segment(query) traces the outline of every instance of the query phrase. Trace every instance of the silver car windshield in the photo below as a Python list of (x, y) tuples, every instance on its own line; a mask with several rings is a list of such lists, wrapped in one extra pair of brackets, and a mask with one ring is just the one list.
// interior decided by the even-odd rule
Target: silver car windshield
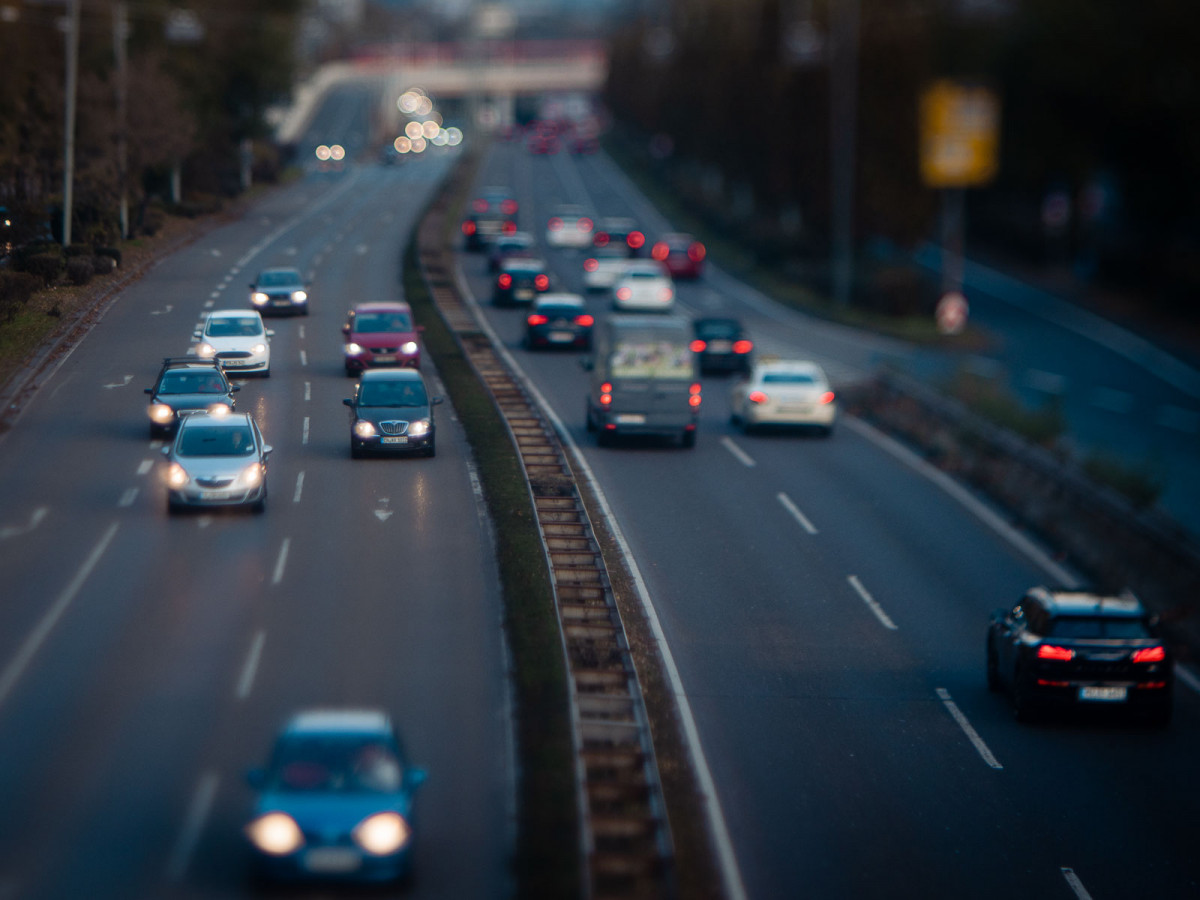
[(178, 455), (187, 457), (196, 456), (249, 456), (255, 453), (255, 445), (253, 436), (249, 428), (237, 426), (229, 427), (207, 427), (185, 428), (176, 447)]

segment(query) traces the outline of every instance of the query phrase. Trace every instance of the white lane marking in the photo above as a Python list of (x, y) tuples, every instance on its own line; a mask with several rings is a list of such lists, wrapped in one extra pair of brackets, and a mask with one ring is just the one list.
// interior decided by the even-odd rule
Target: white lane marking
[(301, 364), (303, 366), (307, 366), (307, 357), (306, 350), (302, 349), (299, 352)]
[(132, 375), (124, 375), (122, 383), (111, 383), (102, 385), (106, 389), (112, 389), (127, 386), (131, 381), (133, 377)]
[(778, 500), (784, 507), (810, 535), (815, 535), (819, 532), (812, 523), (785, 493), (781, 492), (776, 496)]
[(215, 305), (213, 300), (212, 299), (205, 301), (203, 307), (207, 309), (211, 309)]
[(755, 460), (746, 453), (727, 435), (720, 439), (721, 444), (737, 459), (746, 467), (752, 467), (756, 465)]
[(1081, 881), (1072, 868), (1066, 867), (1061, 867), (1060, 870), (1063, 876), (1079, 900), (1092, 900), (1091, 896)]
[(16, 655), (0, 675), (0, 707), (7, 698), (40, 648), (68, 608), (107, 549), (118, 529), (120, 522), (112, 522), (74, 577), (21, 645)]
[(489, 519), (480, 479), (477, 471), (473, 463), (468, 461), (467, 466), (467, 472), (475, 502), (477, 512), (477, 516), (481, 525), (486, 529), (488, 527)]
[(310, 426), (310, 417), (306, 416), (303, 421), (302, 436), (302, 443), (307, 444), (309, 440)]
[(154, 463), (154, 459), (145, 459), (138, 465), (137, 474), (140, 476), (147, 474), (153, 467)]
[(131, 507), (139, 493), (139, 489), (136, 487), (131, 487), (124, 492), (118, 502), (118, 506), (122, 508)]
[(355, 251), (357, 255), (364, 255), (369, 252), (369, 245), (361, 244), (356, 247)]
[(290, 547), (290, 538), (284, 538), (280, 549), (272, 579), (272, 585), (278, 585), (282, 581), (286, 566), (287, 559)]
[(382, 522), (386, 522), (388, 518), (392, 516), (394, 512), (388, 508), (390, 502), (390, 498), (386, 497), (379, 498), (380, 507), (374, 511), (374, 515)]
[(249, 697), (260, 660), (265, 638), (265, 631), (259, 630), (255, 636), (240, 675), (236, 691), (236, 696), (239, 701), (243, 701)]
[(0, 529), (0, 540), (2, 540), (23, 535), (32, 531), (40, 524), (48, 513), (48, 507), (43, 506), (35, 508), (30, 517), (28, 524), (23, 526), (6, 526)]
[(154, 310), (149, 313), (155, 316), (161, 315), (168, 314), (173, 310), (173, 304), (166, 304), (162, 310)]
[(945, 688), (937, 688), (936, 692), (946, 708), (988, 766), (998, 770), (1003, 768), (991, 751), (952, 699), (950, 694)]
[[(214, 300), (218, 298), (220, 294), (220, 290), (215, 290), (210, 293), (210, 299)], [(207, 307), (213, 305), (210, 303), (206, 303), (205, 306)]]
[(311, 382), (304, 382), (304, 401), (311, 401)]
[(295, 489), (293, 498), (293, 502), (296, 503), (300, 502), (304, 481), (305, 475), (304, 471), (300, 471), (297, 476)]
[(878, 603), (865, 588), (857, 576), (851, 575), (846, 580), (882, 624), (890, 630), (898, 630), (898, 626), (894, 623)]
[(298, 335), (299, 339), (305, 339), (306, 336), (305, 327), (303, 324), (298, 327)]
[(197, 523), (198, 527), (202, 529), (209, 527), (213, 520), (212, 515), (203, 515), (198, 518)]
[(1055, 562), (1031, 541), (1002, 519), (996, 512), (976, 498), (960, 484), (901, 444), (863, 421), (847, 415), (842, 421), (845, 425), (898, 459), (935, 484), (1036, 565), (1056, 584), (1076, 584), (1080, 580), (1064, 567)]
[(198, 785), (169, 859), (166, 874), (169, 881), (178, 882), (184, 875), (211, 809), (219, 782), (219, 777), (216, 772), (209, 770), (204, 773)]

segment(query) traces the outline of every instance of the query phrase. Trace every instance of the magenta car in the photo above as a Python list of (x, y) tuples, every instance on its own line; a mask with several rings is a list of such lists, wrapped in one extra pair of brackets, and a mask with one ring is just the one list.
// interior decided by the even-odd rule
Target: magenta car
[(345, 336), (344, 355), (346, 375), (355, 376), (368, 368), (387, 366), (419, 368), (420, 354), (418, 339), (419, 329), (414, 323), (411, 309), (407, 303), (399, 302), (360, 303), (350, 311), (342, 329)]

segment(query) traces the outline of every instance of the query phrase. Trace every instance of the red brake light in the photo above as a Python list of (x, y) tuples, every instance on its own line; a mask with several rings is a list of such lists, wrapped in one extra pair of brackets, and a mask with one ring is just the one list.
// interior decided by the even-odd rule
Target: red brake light
[(704, 351), (706, 347), (706, 342), (701, 339), (696, 339), (691, 342), (689, 346), (692, 351), (698, 353)]
[(633, 294), (629, 287), (621, 287), (616, 292), (617, 298), (623, 300), (629, 300)]
[(584, 314), (576, 317), (575, 322), (577, 325), (585, 327), (591, 327), (594, 323), (594, 317), (589, 314)]
[(548, 317), (541, 314), (530, 314), (527, 318), (527, 324), (531, 326), (546, 324), (548, 321)]
[(499, 287), (506, 289), (511, 287), (513, 281), (512, 276), (507, 273), (503, 273), (498, 278), (497, 282)]
[(767, 395), (763, 392), (759, 390), (754, 390), (748, 396), (748, 400), (753, 403), (758, 404), (765, 403), (768, 399)]
[(592, 257), (584, 261), (583, 267), (586, 272), (595, 272), (598, 268), (598, 261)]
[(690, 245), (687, 252), (690, 259), (695, 262), (700, 262), (706, 257), (706, 249), (702, 243), (697, 242)]
[(560, 230), (563, 226), (563, 222), (561, 218), (557, 217), (552, 217), (549, 221), (548, 226), (549, 230), (554, 231)]
[(1038, 647), (1037, 656), (1039, 659), (1043, 659), (1059, 661), (1068, 661), (1074, 658), (1074, 651), (1068, 648), (1051, 645), (1042, 645)]
[(751, 341), (743, 339), (736, 341), (733, 345), (733, 351), (737, 354), (746, 354), (751, 352), (753, 345)]
[(660, 290), (660, 299), (663, 301), (670, 301), (673, 297), (674, 292), (672, 287), (665, 287)]
[(1162, 645), (1138, 650), (1132, 656), (1132, 663), (1143, 663), (1160, 662), (1164, 661), (1166, 657), (1165, 649)]
[(518, 203), (513, 199), (505, 199), (501, 205), (501, 211), (507, 215), (514, 215), (518, 210)]
[(701, 393), (702, 387), (700, 383), (692, 383), (689, 388), (689, 394), (693, 395), (697, 395)]
[(633, 249), (639, 249), (645, 244), (645, 235), (638, 231), (634, 231), (629, 233), (626, 240), (629, 247)]
[(835, 398), (835, 393), (831, 391), (827, 391), (822, 394), (820, 401), (823, 404), (828, 404), (833, 402)]
[(488, 207), (487, 201), (481, 198), (473, 201), (472, 206), (474, 211), (482, 213), (487, 211)]
[(610, 239), (608, 234), (603, 232), (597, 232), (594, 236), (594, 245), (600, 247), (607, 246)]
[(612, 389), (612, 384), (605, 381), (600, 387), (601, 393), (611, 393)]
[(669, 254), (669, 249), (666, 243), (662, 242), (658, 242), (653, 247), (651, 253), (652, 258), (659, 261), (665, 261)]
[(468, 236), (474, 234), (476, 230), (476, 224), (472, 221), (468, 220), (463, 222), (462, 227), (463, 233)]
[(577, 229), (584, 231), (591, 231), (593, 227), (593, 223), (591, 219), (586, 217), (582, 217), (577, 222)]
[(505, 234), (511, 234), (517, 231), (516, 223), (512, 221), (506, 221), (503, 226), (502, 229)]
[(535, 287), (540, 290), (546, 290), (549, 286), (549, 277), (545, 274), (540, 274), (535, 277)]

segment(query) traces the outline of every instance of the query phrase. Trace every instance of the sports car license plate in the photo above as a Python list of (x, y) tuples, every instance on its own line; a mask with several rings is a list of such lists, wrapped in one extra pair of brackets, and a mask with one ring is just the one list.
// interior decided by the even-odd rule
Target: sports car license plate
[(632, 425), (645, 423), (646, 419), (645, 414), (619, 414), (614, 417), (617, 424), (623, 424)]
[(1123, 686), (1084, 686), (1079, 688), (1079, 700), (1084, 701), (1113, 702), (1124, 702), (1127, 698), (1127, 688)]
[(359, 853), (351, 848), (329, 847), (325, 848), (314, 848), (305, 853), (304, 864), (306, 870), (316, 873), (343, 873), (356, 871), (361, 866), (361, 857)]
[(554, 331), (549, 334), (549, 340), (556, 342), (572, 342), (575, 337), (573, 333), (568, 331)]
[(409, 442), (407, 436), (385, 436), (381, 438), (381, 443), (386, 444), (405, 444)]

